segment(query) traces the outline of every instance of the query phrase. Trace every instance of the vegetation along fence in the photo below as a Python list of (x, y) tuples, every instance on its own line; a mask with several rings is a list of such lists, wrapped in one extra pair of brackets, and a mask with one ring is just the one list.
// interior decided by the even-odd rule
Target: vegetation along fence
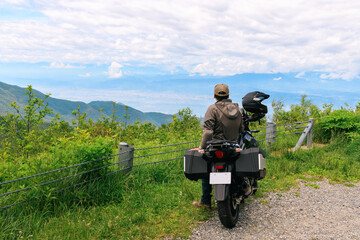
[[(102, 158), (93, 160), (54, 170), (12, 180), (8, 180), (0, 183), (0, 210), (5, 210), (17, 205), (20, 205), (35, 200), (39, 200), (67, 190), (71, 190), (75, 188), (101, 179), (108, 176), (116, 174), (124, 174), (129, 172), (134, 168), (147, 165), (179, 160), (183, 159), (184, 152), (192, 148), (199, 146), (200, 141), (191, 141), (189, 142), (179, 143), (168, 145), (134, 149), (136, 148), (125, 143), (119, 143), (119, 153)], [(312, 144), (312, 136), (314, 119), (309, 119), (309, 121), (284, 124), (276, 124), (272, 122), (267, 122), (266, 127), (255, 130), (253, 132), (261, 147), (265, 147), (267, 151), (293, 148), (295, 150), (299, 148), (307, 137), (307, 147), (310, 148)], [(294, 136), (301, 133), (300, 138)]]

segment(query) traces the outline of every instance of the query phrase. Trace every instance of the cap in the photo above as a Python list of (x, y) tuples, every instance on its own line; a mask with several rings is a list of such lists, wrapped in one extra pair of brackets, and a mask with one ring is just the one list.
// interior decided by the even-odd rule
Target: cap
[(214, 89), (214, 95), (219, 96), (228, 96), (229, 94), (229, 89), (227, 85), (225, 84), (217, 84)]

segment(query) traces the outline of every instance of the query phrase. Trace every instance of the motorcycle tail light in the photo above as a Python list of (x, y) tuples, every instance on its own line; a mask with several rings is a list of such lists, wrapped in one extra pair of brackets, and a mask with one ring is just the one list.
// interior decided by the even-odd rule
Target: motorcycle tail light
[(224, 153), (221, 151), (217, 151), (216, 150), (215, 155), (218, 159), (222, 159), (224, 157)]
[(221, 166), (215, 166), (215, 169), (219, 170), (220, 169), (224, 169), (224, 166), (220, 165)]

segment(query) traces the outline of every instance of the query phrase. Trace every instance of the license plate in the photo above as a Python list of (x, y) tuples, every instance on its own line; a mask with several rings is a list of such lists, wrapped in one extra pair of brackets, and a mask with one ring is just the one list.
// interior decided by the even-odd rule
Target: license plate
[(231, 184), (231, 172), (213, 172), (211, 173), (210, 174), (210, 184)]

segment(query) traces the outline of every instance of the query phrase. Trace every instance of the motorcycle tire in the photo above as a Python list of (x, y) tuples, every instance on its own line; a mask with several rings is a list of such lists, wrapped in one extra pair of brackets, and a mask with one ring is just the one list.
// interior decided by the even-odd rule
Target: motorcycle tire
[(219, 218), (221, 222), (225, 227), (229, 228), (233, 228), (236, 224), (238, 220), (239, 216), (239, 205), (233, 197), (233, 194), (229, 193), (227, 198), (223, 201), (219, 201), (217, 202), (218, 208)]

